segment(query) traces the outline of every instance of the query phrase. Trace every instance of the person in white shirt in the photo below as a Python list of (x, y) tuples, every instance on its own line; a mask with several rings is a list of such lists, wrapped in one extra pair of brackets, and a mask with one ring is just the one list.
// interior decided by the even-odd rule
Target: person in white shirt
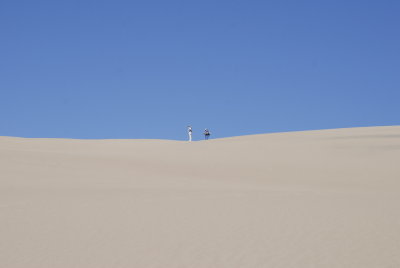
[(189, 142), (193, 141), (192, 140), (192, 127), (190, 126), (188, 126), (188, 128)]

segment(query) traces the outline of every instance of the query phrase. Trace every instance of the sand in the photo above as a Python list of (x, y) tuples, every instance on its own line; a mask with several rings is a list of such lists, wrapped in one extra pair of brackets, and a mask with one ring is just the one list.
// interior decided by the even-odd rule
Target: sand
[(64, 268), (158, 267), (167, 268), (190, 267), (200, 268), (223, 267), (364, 267), (400, 267), (400, 126), (394, 126), (297, 132), (257, 135), (193, 142), (154, 140), (93, 140), (37, 139), (0, 137), (0, 267), (9, 268)]

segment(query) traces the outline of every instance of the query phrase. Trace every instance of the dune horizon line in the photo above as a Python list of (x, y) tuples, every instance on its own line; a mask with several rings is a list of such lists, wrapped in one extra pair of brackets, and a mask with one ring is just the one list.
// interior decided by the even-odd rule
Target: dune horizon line
[[(400, 125), (379, 125), (375, 126), (368, 126), (346, 127), (333, 128), (311, 129), (299, 130), (279, 131), (260, 133), (249, 134), (228, 136), (220, 137), (215, 138), (211, 137), (210, 140), (220, 140), (234, 138), (238, 138), (255, 136), (262, 135), (282, 134), (295, 133), (313, 132), (326, 131), (343, 130), (358, 129), (381, 128), (392, 127), (396, 127), (400, 126)], [(173, 141), (184, 142), (189, 140), (181, 139), (173, 139), (151, 138), (80, 138), (58, 137), (39, 137), (17, 136), (10, 136), (6, 135), (4, 136), (0, 135), (0, 138), (10, 138), (33, 139), (38, 139), (73, 140), (92, 140), (96, 141), (105, 140), (143, 140), (152, 141), (150, 140), (159, 141)], [(204, 139), (195, 139), (191, 141), (194, 142), (204, 141)]]

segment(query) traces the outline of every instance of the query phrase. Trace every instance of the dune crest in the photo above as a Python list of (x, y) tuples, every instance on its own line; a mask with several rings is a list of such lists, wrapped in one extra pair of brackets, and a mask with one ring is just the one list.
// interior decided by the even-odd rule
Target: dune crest
[(93, 140), (37, 139), (0, 137), (0, 267), (14, 268), (105, 267), (303, 267), (400, 267), (399, 247), (400, 243), (400, 126), (393, 126), (279, 133), (236, 137), (197, 142), (186, 142), (155, 140)]

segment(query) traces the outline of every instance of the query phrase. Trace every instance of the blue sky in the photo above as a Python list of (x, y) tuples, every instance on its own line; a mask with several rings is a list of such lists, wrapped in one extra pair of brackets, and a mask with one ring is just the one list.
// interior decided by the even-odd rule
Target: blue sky
[(400, 1), (375, 1), (362, 0), (308, 1), (288, 0), (260, 1), (210, 0), (196, 1), (73, 0), (63, 1), (12, 1), (2, 0), (0, 6), (0, 136), (87, 138), (129, 138), (186, 139), (186, 125), (191, 124), (194, 130), (194, 139), (200, 139), (204, 128), (210, 128), (213, 138), (273, 132), (333, 128), (400, 124), (400, 15)]

